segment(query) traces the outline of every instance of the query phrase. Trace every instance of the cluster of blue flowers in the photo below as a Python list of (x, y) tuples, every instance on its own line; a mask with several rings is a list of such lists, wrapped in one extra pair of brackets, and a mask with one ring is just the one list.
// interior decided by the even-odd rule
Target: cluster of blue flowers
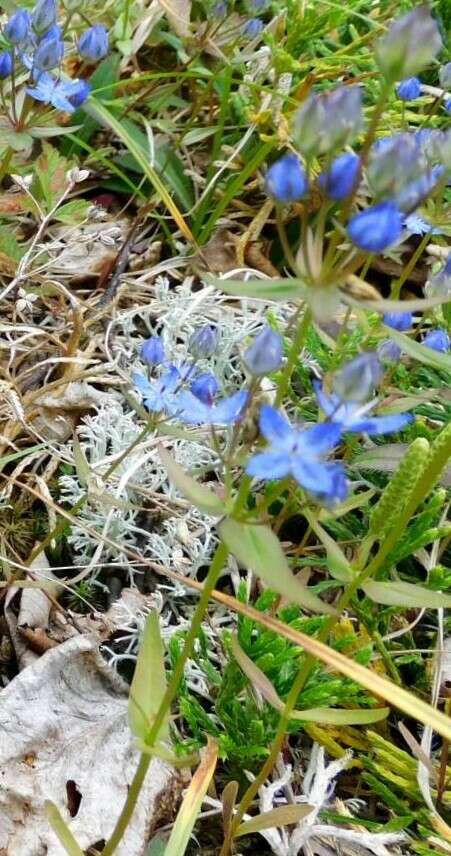
[[(312, 427), (292, 426), (279, 411), (268, 405), (261, 407), (259, 422), (261, 434), (270, 447), (251, 456), (246, 469), (248, 474), (261, 480), (272, 480), (291, 476), (316, 499), (326, 504), (332, 504), (343, 500), (347, 494), (346, 473), (342, 462), (327, 460), (345, 433), (385, 434), (401, 430), (414, 419), (407, 413), (373, 417), (372, 412), (377, 403), (373, 396), (384, 372), (377, 354), (369, 352), (358, 356), (335, 374), (331, 391), (315, 382), (315, 391), (319, 407), (325, 420)], [(218, 329), (207, 325), (193, 333), (188, 348), (192, 359), (176, 363), (166, 362), (162, 340), (156, 335), (143, 342), (140, 358), (148, 365), (148, 376), (136, 373), (133, 379), (147, 409), (153, 413), (176, 419), (189, 425), (231, 426), (243, 418), (251, 402), (254, 379), (276, 372), (283, 365), (283, 341), (279, 334), (267, 327), (258, 335), (243, 356), (244, 366), (253, 379), (248, 388), (220, 398), (220, 385), (213, 373), (199, 369), (199, 362), (212, 356), (218, 345)]]
[[(37, 101), (50, 105), (63, 112), (72, 113), (86, 101), (90, 92), (90, 84), (85, 80), (67, 80), (60, 76), (65, 53), (64, 32), (57, 22), (57, 0), (39, 0), (32, 12), (20, 8), (9, 18), (4, 29), (4, 34), (11, 47), (0, 54), (0, 79), (5, 79), (14, 74), (18, 69), (25, 68), (30, 74), (27, 94)], [(78, 41), (77, 47), (80, 57), (89, 62), (97, 62), (108, 54), (108, 33), (102, 25), (96, 24), (83, 32)]]
[[(422, 344), (427, 347), (438, 352), (447, 353), (451, 347), (451, 340), (445, 329), (440, 328), (427, 330), (422, 340)], [(412, 329), (415, 320), (411, 312), (390, 312), (384, 314), (383, 321), (386, 326), (401, 332), (405, 332)], [(400, 346), (392, 340), (388, 339), (379, 346), (378, 352), (380, 359), (384, 362), (397, 362), (401, 356), (402, 350)]]
[[(307, 197), (312, 180), (312, 161), (322, 155), (328, 155), (328, 165), (315, 182), (324, 195), (334, 203), (350, 200), (358, 189), (373, 198), (370, 206), (353, 215), (347, 225), (348, 236), (356, 247), (365, 251), (379, 253), (396, 244), (409, 231), (428, 231), (428, 225), (409, 220), (423, 202), (449, 179), (451, 168), (451, 133), (428, 129), (391, 135), (378, 140), (372, 146), (368, 157), (363, 162), (358, 153), (347, 151), (331, 159), (331, 155), (356, 140), (364, 127), (361, 85), (349, 85), (332, 91), (312, 94), (299, 109), (294, 120), (293, 139), (299, 154), (290, 152), (274, 163), (267, 171), (266, 190), (279, 203), (290, 203)], [(400, 71), (417, 71), (433, 59), (441, 47), (441, 39), (436, 21), (425, 7), (419, 7), (394, 23), (386, 37), (379, 43), (378, 60), (382, 73), (390, 83), (401, 79)], [(421, 84), (416, 76), (403, 77), (396, 90), (401, 98), (417, 97), (421, 92)], [(451, 62), (440, 69), (440, 79), (443, 86), (449, 85), (451, 78)], [(425, 32), (430, 40), (425, 44)]]

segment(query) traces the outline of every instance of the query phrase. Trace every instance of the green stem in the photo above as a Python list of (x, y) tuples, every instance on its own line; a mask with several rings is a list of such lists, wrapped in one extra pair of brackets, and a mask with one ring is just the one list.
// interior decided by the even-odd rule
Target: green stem
[[(185, 639), (183, 650), (176, 664), (171, 678), (146, 740), (146, 746), (152, 747), (158, 736), (161, 726), (170, 707), (177, 694), (180, 682), (183, 676), (185, 665), (193, 650), (195, 642), (198, 636), (211, 594), (215, 587), (228, 555), (228, 551), (224, 544), (220, 543), (217, 548), (212, 562), (188, 632)], [(114, 829), (111, 837), (102, 852), (102, 856), (112, 856), (123, 837), (136, 805), (152, 756), (144, 753), (141, 758), (130, 788), (124, 807)]]
[(300, 352), (305, 342), (306, 337), (311, 321), (312, 317), (310, 309), (306, 307), (299, 325), (289, 353), (288, 360), (282, 375), (278, 388), (276, 400), (276, 407), (280, 405), (287, 393), (293, 372), (297, 363)]
[(418, 261), (422, 255), (431, 237), (431, 233), (427, 232), (423, 237), (415, 251), (412, 255), (408, 263), (405, 267), (399, 279), (394, 282), (390, 296), (394, 299), (398, 299), (400, 294), (401, 289), (411, 273), (415, 268)]

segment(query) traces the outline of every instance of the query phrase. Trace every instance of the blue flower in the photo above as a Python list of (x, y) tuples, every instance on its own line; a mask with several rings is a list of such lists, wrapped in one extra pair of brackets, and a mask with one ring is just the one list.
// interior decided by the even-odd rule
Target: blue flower
[(44, 71), (40, 76), (35, 86), (27, 89), (27, 93), (36, 100), (51, 105), (56, 109), (64, 112), (71, 113), (85, 101), (89, 94), (90, 90), (90, 85), (85, 81), (67, 81), (58, 80), (48, 73)]
[(5, 36), (13, 45), (20, 45), (27, 41), (30, 32), (31, 24), (31, 20), (29, 12), (23, 9), (20, 9), (9, 18), (4, 29)]
[(0, 79), (6, 79), (11, 74), (13, 67), (13, 60), (11, 52), (5, 51), (0, 53)]
[(383, 137), (376, 141), (371, 148), (367, 171), (368, 179), (371, 188), (377, 196), (391, 196), (396, 192), (400, 192), (410, 183), (414, 182), (427, 168), (427, 159), (416, 135), (411, 133), (398, 133), (390, 136)]
[(181, 421), (190, 424), (219, 425), (217, 426), (233, 424), (241, 418), (244, 412), (249, 396), (247, 391), (240, 391), (215, 403), (214, 401), (208, 402), (203, 401), (191, 391), (182, 390), (176, 397), (176, 410), (174, 415)]
[(449, 114), (451, 114), (451, 99), (446, 99), (443, 104), (445, 111)]
[(355, 189), (360, 176), (361, 166), (361, 161), (359, 157), (352, 153), (346, 153), (336, 158), (332, 163), (329, 169), (319, 177), (318, 182), (328, 197), (335, 201), (340, 201), (351, 195)]
[(422, 88), (420, 80), (416, 77), (412, 77), (403, 80), (397, 85), (396, 90), (398, 97), (403, 100), (408, 101), (418, 98), (421, 94)]
[(243, 34), (251, 39), (257, 38), (261, 33), (263, 29), (264, 25), (262, 21), (257, 18), (250, 18), (244, 25), (242, 30)]
[(424, 337), (422, 343), (425, 346), (438, 352), (447, 353), (451, 346), (451, 341), (446, 331), (438, 327), (437, 329), (428, 331)]
[(183, 374), (177, 366), (171, 364), (168, 370), (161, 377), (150, 382), (144, 375), (134, 373), (133, 380), (137, 388), (143, 397), (144, 404), (147, 409), (155, 413), (165, 412), (169, 415), (173, 415), (177, 410), (177, 398), (176, 394), (184, 378)]
[(393, 363), (398, 362), (402, 354), (402, 350), (399, 345), (392, 340), (388, 339), (382, 342), (379, 346), (377, 352), (379, 358), (382, 362)]
[(188, 350), (196, 359), (203, 358), (207, 358), (213, 355), (217, 347), (219, 336), (217, 327), (208, 324), (196, 329), (190, 338), (188, 346)]
[(164, 359), (164, 348), (162, 340), (159, 336), (153, 336), (145, 340), (141, 346), (140, 353), (142, 360), (150, 366), (160, 365)]
[(282, 365), (283, 357), (283, 342), (281, 336), (269, 327), (266, 327), (255, 339), (251, 346), (244, 352), (243, 359), (244, 365), (251, 374), (257, 376), (261, 376), (269, 374), (277, 370)]
[(414, 235), (421, 236), (427, 233), (436, 234), (441, 234), (441, 231), (425, 220), (420, 216), (416, 214), (409, 214), (404, 220), (404, 227), (410, 234)]
[(217, 0), (219, 1), (213, 5), (212, 12), (213, 17), (219, 18), (223, 18), (227, 16), (228, 12), (228, 4), (222, 0)]
[(409, 312), (390, 312), (383, 315), (383, 322), (388, 326), (396, 330), (403, 332), (410, 329), (413, 324), (413, 315)]
[(33, 60), (33, 66), (42, 71), (48, 71), (60, 65), (64, 55), (64, 43), (58, 38), (50, 37), (52, 38), (44, 38), (40, 43), (34, 53)]
[[(63, 91), (65, 92), (65, 96), (73, 108), (78, 109), (87, 99), (91, 91), (91, 86), (89, 82), (84, 80), (78, 80), (74, 81), (63, 83)], [(72, 110), (67, 111), (72, 113)]]
[(369, 397), (373, 395), (376, 387), (380, 381), (383, 373), (377, 354), (373, 352), (365, 352), (360, 354), (344, 365), (339, 371), (335, 373), (333, 380), (333, 388), (335, 393), (343, 400), (350, 400), (356, 402), (363, 402), (367, 401)]
[(56, 0), (39, 0), (34, 9), (31, 20), (34, 31), (40, 35), (48, 31), (50, 27), (55, 24), (57, 15)]
[(292, 153), (288, 153), (274, 163), (268, 170), (266, 175), (265, 184), (266, 191), (271, 197), (280, 202), (285, 203), (293, 202), (300, 199), (305, 196), (308, 190), (308, 180), (304, 169), (297, 155)]
[(195, 397), (205, 404), (211, 406), (219, 390), (219, 384), (215, 376), (210, 373), (202, 373), (192, 383), (190, 386), (190, 390)]
[(270, 445), (269, 450), (255, 455), (249, 461), (246, 470), (249, 475), (265, 480), (271, 480), (291, 476), (309, 492), (327, 502), (339, 501), (345, 498), (347, 490), (344, 470), (341, 464), (325, 461), (324, 456), (336, 446), (340, 438), (340, 427), (333, 424), (322, 424), (303, 430), (294, 427), (274, 408), (264, 405), (260, 413), (260, 431)]
[(78, 50), (82, 58), (96, 62), (107, 55), (109, 47), (108, 33), (104, 25), (96, 24), (85, 31), (80, 37), (78, 44)]
[(365, 433), (372, 435), (380, 435), (395, 432), (400, 430), (413, 421), (413, 416), (407, 413), (376, 417), (370, 416), (369, 412), (376, 406), (377, 401), (373, 401), (361, 406), (361, 402), (345, 401), (338, 395), (334, 393), (326, 394), (319, 381), (315, 381), (314, 386), (316, 395), (319, 405), (332, 424), (337, 424), (342, 432)]
[(391, 201), (385, 201), (372, 206), (353, 217), (348, 224), (348, 233), (351, 240), (356, 246), (364, 250), (376, 253), (383, 251), (398, 241), (402, 234), (403, 218), (397, 206)]

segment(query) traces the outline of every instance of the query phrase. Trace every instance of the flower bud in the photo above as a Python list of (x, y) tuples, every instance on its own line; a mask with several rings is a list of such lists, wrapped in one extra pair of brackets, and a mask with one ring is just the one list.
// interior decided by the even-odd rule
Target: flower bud
[(441, 86), (445, 89), (451, 88), (451, 62), (448, 62), (439, 69), (439, 79)]
[(243, 26), (242, 31), (244, 35), (251, 39), (257, 38), (261, 33), (264, 27), (263, 23), (260, 19), (256, 18), (250, 18)]
[(190, 386), (191, 392), (201, 401), (205, 404), (211, 406), (219, 390), (219, 385), (217, 380), (213, 374), (209, 373), (204, 373), (197, 377)]
[(447, 297), (451, 296), (451, 254), (448, 258), (446, 263), (442, 269), (432, 276), (430, 280), (426, 283), (425, 290), (427, 297)]
[(0, 79), (4, 79), (10, 76), (13, 68), (13, 60), (11, 52), (5, 51), (0, 53)]
[(376, 195), (392, 194), (403, 189), (406, 184), (414, 179), (426, 169), (427, 163), (425, 155), (414, 134), (404, 133), (381, 138), (373, 145), (370, 154), (367, 171), (368, 179), (371, 188)]
[(363, 118), (361, 98), (361, 89), (357, 86), (342, 86), (330, 92), (312, 95), (302, 104), (295, 117), (294, 126), (294, 135), (297, 147), (306, 157), (310, 157), (327, 152), (339, 146), (343, 146), (358, 134), (363, 124)]
[(402, 80), (396, 87), (396, 93), (401, 100), (407, 101), (414, 100), (421, 95), (422, 89), (420, 80), (416, 77), (413, 77)]
[(308, 192), (308, 183), (305, 171), (297, 155), (289, 153), (285, 155), (274, 163), (268, 170), (266, 175), (265, 186), (267, 194), (279, 202), (288, 203), (301, 199)]
[(96, 24), (85, 31), (81, 36), (78, 43), (78, 50), (81, 57), (88, 60), (96, 62), (100, 60), (107, 55), (109, 48), (108, 33), (106, 29), (103, 25)]
[(62, 41), (56, 38), (45, 38), (38, 46), (34, 54), (33, 63), (34, 67), (42, 71), (48, 71), (61, 64), (64, 54), (64, 45)]
[(19, 9), (16, 13), (9, 18), (4, 30), (6, 38), (14, 45), (20, 45), (27, 40), (30, 31), (31, 23), (29, 12), (23, 9)]
[(444, 101), (443, 104), (445, 111), (449, 114), (451, 114), (451, 99), (448, 99)]
[(442, 42), (438, 26), (426, 5), (417, 7), (397, 20), (391, 25), (387, 35), (380, 40), (376, 47), (376, 57), (379, 67), (387, 80), (394, 81), (412, 77), (429, 65), (441, 48)]
[(410, 329), (413, 324), (413, 317), (411, 312), (388, 312), (383, 315), (383, 322), (385, 324), (393, 329), (403, 332)]
[(218, 343), (219, 336), (217, 328), (211, 325), (205, 325), (195, 330), (190, 338), (188, 346), (189, 352), (193, 355), (195, 359), (210, 357), (216, 350)]
[(143, 342), (140, 352), (141, 359), (150, 366), (158, 365), (162, 363), (164, 359), (164, 347), (161, 338), (158, 336), (152, 336)]
[(46, 32), (56, 23), (57, 13), (56, 3), (55, 0), (39, 0), (34, 9), (31, 19), (33, 29), (39, 36)]
[(437, 329), (428, 331), (423, 339), (422, 344), (427, 347), (438, 352), (447, 353), (451, 346), (451, 342), (450, 338), (444, 329), (439, 328)]
[(394, 363), (398, 362), (401, 356), (402, 351), (398, 344), (391, 339), (387, 339), (380, 344), (377, 351), (377, 355), (381, 362), (386, 363)]
[(409, 214), (425, 201), (435, 190), (444, 172), (444, 166), (438, 165), (432, 168), (427, 170), (417, 178), (405, 186), (394, 195), (394, 200), (399, 209), (406, 214)]
[(350, 401), (360, 403), (365, 402), (374, 395), (374, 391), (382, 376), (382, 368), (376, 353), (372, 352), (366, 352), (359, 355), (344, 366), (340, 371), (336, 373), (333, 379), (333, 390), (339, 396), (342, 401)]
[(251, 346), (246, 350), (243, 356), (243, 361), (245, 366), (249, 373), (256, 376), (269, 374), (281, 367), (283, 359), (283, 342), (281, 336), (269, 327), (266, 327), (255, 339)]
[(375, 253), (383, 251), (393, 244), (401, 237), (403, 226), (403, 218), (396, 205), (390, 201), (385, 201), (370, 207), (355, 216), (349, 221), (347, 229), (351, 241), (359, 248)]
[(350, 153), (341, 155), (334, 160), (328, 170), (319, 177), (318, 182), (321, 188), (329, 198), (335, 201), (340, 201), (351, 195), (355, 189), (359, 179), (361, 170), (361, 160), (357, 155)]

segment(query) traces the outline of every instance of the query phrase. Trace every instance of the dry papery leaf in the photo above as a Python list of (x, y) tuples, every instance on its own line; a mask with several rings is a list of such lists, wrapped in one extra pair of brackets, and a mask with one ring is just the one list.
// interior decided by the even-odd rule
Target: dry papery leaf
[(66, 283), (70, 285), (81, 285), (89, 280), (102, 278), (109, 273), (126, 238), (130, 223), (126, 220), (111, 221), (88, 224), (77, 227), (64, 226), (52, 228), (52, 236), (56, 244), (60, 244), (56, 258), (48, 264), (47, 275), (64, 276)]
[[(139, 759), (127, 721), (128, 687), (105, 663), (99, 653), (96, 639), (88, 636), (78, 636), (47, 652), (13, 679), (0, 693), (0, 853), (5, 856), (63, 856), (64, 852), (49, 824), (44, 811), (45, 799), (55, 803), (82, 849), (87, 849), (110, 836), (125, 799)], [(153, 759), (131, 823), (116, 852), (117, 856), (144, 856), (152, 830), (178, 801), (181, 785), (177, 774), (159, 759)]]

